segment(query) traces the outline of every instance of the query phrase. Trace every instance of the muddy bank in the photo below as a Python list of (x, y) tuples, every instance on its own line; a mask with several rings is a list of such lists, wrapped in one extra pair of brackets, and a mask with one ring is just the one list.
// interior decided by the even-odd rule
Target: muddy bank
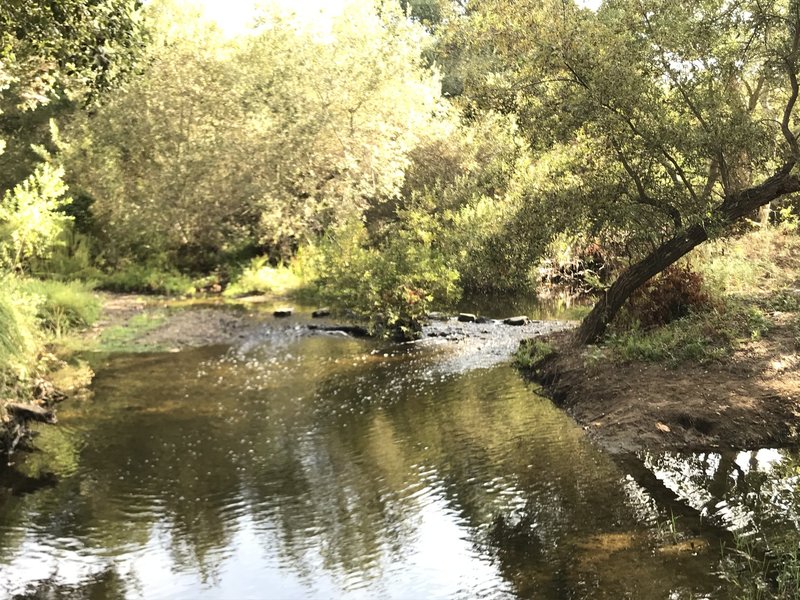
[(640, 451), (692, 450), (697, 451), (726, 448), (743, 449), (796, 446), (800, 440), (800, 362), (790, 324), (777, 319), (774, 329), (764, 339), (745, 342), (729, 360), (700, 366), (685, 363), (676, 368), (645, 362), (617, 362), (608, 355), (609, 351), (594, 347), (575, 347), (567, 334), (558, 334), (548, 339), (556, 351), (525, 372), (527, 376), (541, 384), (545, 392), (583, 427), (588, 437), (610, 453), (619, 454)]

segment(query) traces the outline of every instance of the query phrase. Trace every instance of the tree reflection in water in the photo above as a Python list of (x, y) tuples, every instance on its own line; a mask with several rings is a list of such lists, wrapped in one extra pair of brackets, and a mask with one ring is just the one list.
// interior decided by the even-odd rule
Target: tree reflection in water
[[(430, 352), (333, 337), (299, 337), (275, 346), (266, 341), (246, 352), (209, 348), (175, 354), (116, 357), (99, 366), (93, 400), (63, 406), (60, 426), (42, 433), (42, 454), (32, 456), (24, 466), (30, 476), (40, 469), (56, 467), (59, 484), (22, 497), (6, 498), (0, 508), (0, 585), (19, 593), (40, 579), (43, 586), (97, 586), (99, 597), (172, 595), (260, 597), (269, 589), (288, 597), (375, 596), (574, 598), (686, 597), (711, 594), (723, 584), (712, 574), (718, 558), (715, 548), (666, 552), (659, 525), (668, 515), (609, 459), (589, 446), (578, 428), (548, 401), (536, 396), (508, 366), (443, 376)], [(102, 587), (109, 576), (123, 591)]]

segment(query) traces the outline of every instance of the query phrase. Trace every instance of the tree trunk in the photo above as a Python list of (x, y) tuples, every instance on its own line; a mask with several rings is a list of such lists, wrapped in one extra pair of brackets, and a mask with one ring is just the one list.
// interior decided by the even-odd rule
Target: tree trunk
[[(652, 252), (643, 259), (624, 270), (581, 323), (576, 335), (577, 341), (582, 344), (596, 343), (604, 334), (608, 325), (631, 295), (648, 280), (679, 260), (697, 246), (708, 239), (708, 230), (702, 225), (696, 224), (680, 232)], [(710, 221), (723, 230), (754, 210), (786, 194), (800, 191), (800, 177), (791, 173), (795, 161), (790, 161), (780, 170), (759, 185), (728, 196), (712, 212)]]

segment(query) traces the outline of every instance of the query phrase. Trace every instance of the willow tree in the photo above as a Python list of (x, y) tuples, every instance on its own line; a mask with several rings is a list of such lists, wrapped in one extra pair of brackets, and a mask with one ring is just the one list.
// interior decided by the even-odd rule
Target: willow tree
[(514, 113), (532, 144), (545, 158), (557, 154), (570, 169), (553, 169), (553, 179), (531, 191), (531, 202), (540, 207), (552, 203), (566, 204), (579, 214), (621, 227), (638, 241), (631, 260), (584, 320), (576, 335), (581, 343), (595, 343), (635, 289), (710, 238), (723, 235), (735, 223), (773, 200), (800, 190), (799, 149), (797, 137), (798, 59), (800, 55), (800, 4), (795, 0), (608, 0), (595, 12), (568, 0), (476, 0), (451, 36), (458, 36), (479, 68), (467, 69), (467, 93), (474, 103)]

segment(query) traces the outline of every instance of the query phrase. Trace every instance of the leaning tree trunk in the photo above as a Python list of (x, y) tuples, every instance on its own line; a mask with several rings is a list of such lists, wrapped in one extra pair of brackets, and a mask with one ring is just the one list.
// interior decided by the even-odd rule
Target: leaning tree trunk
[[(708, 239), (708, 232), (705, 226), (696, 224), (680, 232), (657, 248), (643, 259), (624, 270), (581, 323), (576, 335), (577, 341), (582, 344), (591, 344), (597, 342), (605, 332), (608, 325), (635, 290), (652, 277), (676, 262), (697, 246)], [(712, 211), (710, 222), (714, 223), (714, 229), (725, 229), (752, 211), (783, 195), (800, 191), (800, 176), (791, 173), (795, 163), (791, 161), (772, 176), (760, 184), (729, 196)]]

